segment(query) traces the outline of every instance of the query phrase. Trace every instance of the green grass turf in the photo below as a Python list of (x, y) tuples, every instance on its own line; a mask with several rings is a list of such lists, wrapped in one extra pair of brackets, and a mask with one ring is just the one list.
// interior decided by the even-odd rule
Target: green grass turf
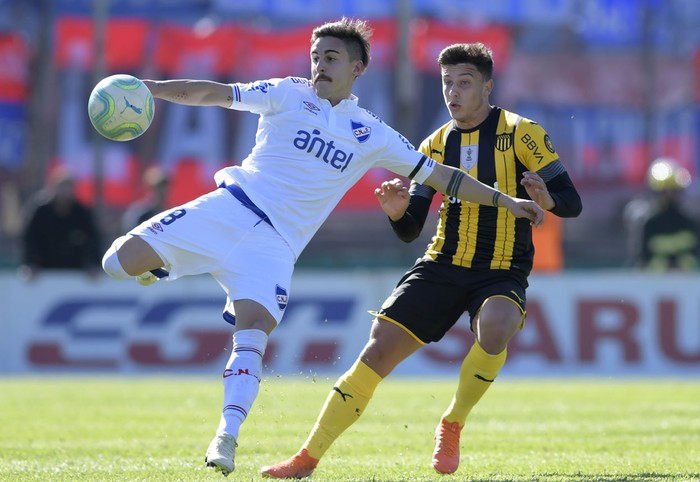
[[(312, 478), (318, 481), (608, 481), (700, 481), (700, 380), (615, 380), (521, 379), (501, 377), (473, 411), (463, 434), (461, 467), (455, 475), (439, 476), (430, 466), (434, 427), (452, 395), (455, 381), (390, 378), (379, 387), (364, 416), (329, 450)], [(210, 480), (259, 481), (259, 467), (282, 460), (295, 452), (306, 437), (335, 378), (265, 378), (257, 402), (240, 435), (236, 471), (226, 479), (203, 466), (204, 452), (217, 426), (222, 396), (220, 381), (214, 377), (165, 377), (127, 378), (105, 377), (58, 377), (49, 375), (26, 378), (0, 377), (0, 480), (179, 481)]]

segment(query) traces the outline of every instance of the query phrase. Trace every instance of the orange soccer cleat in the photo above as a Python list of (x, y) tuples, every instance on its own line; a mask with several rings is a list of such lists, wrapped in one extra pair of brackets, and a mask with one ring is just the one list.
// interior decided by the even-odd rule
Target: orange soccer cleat
[(460, 434), (463, 427), (456, 422), (450, 423), (442, 417), (436, 430), (435, 435), (436, 443), (432, 458), (432, 465), (435, 470), (444, 474), (450, 474), (456, 471), (459, 465), (460, 459)]
[(299, 479), (307, 477), (311, 475), (318, 464), (319, 460), (311, 457), (305, 447), (289, 459), (283, 462), (270, 466), (266, 466), (261, 469), (261, 474), (265, 477), (284, 479)]

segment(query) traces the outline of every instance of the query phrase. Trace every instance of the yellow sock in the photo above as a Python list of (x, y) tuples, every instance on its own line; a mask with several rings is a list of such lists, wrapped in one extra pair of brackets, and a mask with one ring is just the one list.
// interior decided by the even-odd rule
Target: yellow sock
[(490, 355), (475, 341), (472, 347), (464, 360), (460, 370), (460, 377), (458, 387), (450, 405), (442, 416), (450, 423), (458, 422), (460, 426), (464, 425), (467, 417), (471, 410), (492, 384), (505, 362), (507, 354), (507, 349), (496, 355)]
[(341, 434), (360, 417), (372, 396), (375, 389), (383, 378), (358, 359), (354, 365), (343, 375), (339, 379), (327, 398), (324, 406), (309, 436), (303, 446), (313, 458), (320, 459), (333, 442)]

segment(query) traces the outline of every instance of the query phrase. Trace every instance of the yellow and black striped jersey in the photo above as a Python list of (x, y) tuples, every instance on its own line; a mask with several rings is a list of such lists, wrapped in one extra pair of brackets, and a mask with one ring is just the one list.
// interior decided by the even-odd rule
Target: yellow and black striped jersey
[[(485, 121), (475, 128), (466, 130), (457, 128), (452, 120), (437, 130), (422, 142), (419, 150), (440, 163), (461, 169), (480, 181), (510, 196), (529, 199), (527, 192), (520, 182), (524, 171), (538, 171), (559, 159), (547, 132), (537, 123), (495, 106)], [(517, 219), (505, 208), (499, 208), (466, 202), (445, 195), (440, 209), (437, 231), (425, 254), (436, 262), (480, 269), (514, 269), (529, 273), (532, 267), (534, 252), (532, 242), (530, 222), (524, 218)]]

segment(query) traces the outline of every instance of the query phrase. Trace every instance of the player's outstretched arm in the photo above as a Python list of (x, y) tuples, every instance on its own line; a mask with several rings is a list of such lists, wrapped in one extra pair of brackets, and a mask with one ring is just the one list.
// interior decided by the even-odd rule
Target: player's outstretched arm
[(143, 82), (149, 89), (154, 97), (169, 101), (175, 103), (194, 106), (212, 106), (229, 107), (233, 100), (233, 93), (230, 85), (208, 80), (192, 80), (186, 79), (153, 81), (155, 80), (144, 79)]
[(485, 205), (507, 208), (514, 216), (527, 218), (536, 226), (540, 225), (544, 217), (544, 211), (534, 201), (511, 197), (478, 181), (460, 170), (440, 164), (436, 164), (434, 170), (424, 183), (443, 193), (465, 201)]

